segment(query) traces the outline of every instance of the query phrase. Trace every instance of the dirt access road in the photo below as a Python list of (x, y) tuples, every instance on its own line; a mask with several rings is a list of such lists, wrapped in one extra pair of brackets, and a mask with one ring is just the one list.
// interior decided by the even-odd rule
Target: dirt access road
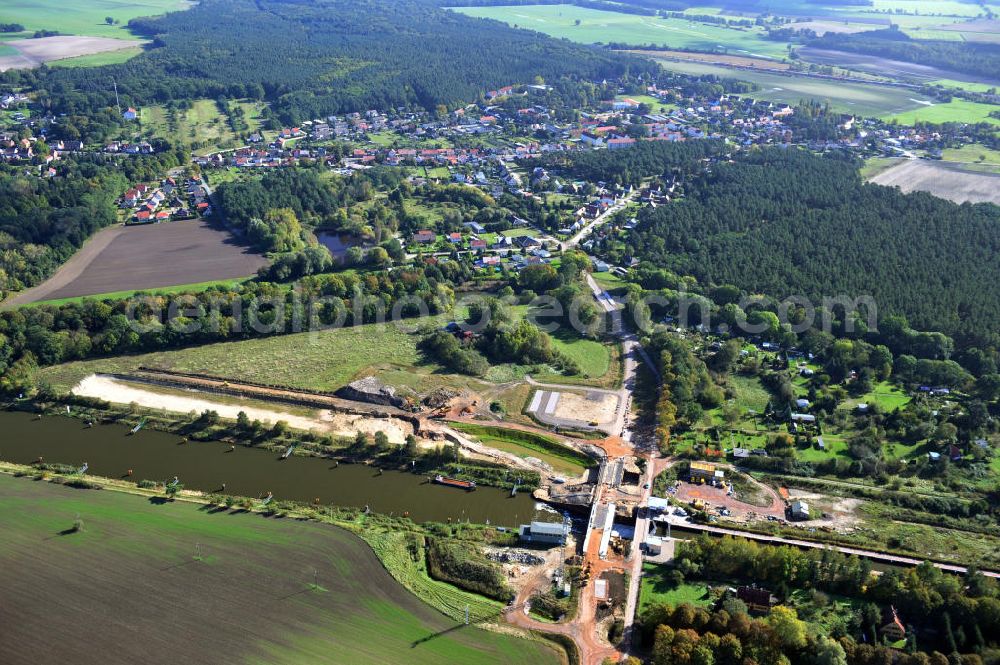
[(586, 225), (575, 235), (560, 245), (563, 252), (574, 248), (578, 245), (597, 227), (609, 220), (613, 215), (623, 208), (638, 195), (638, 189), (636, 189), (620, 201), (609, 207), (608, 210), (594, 218), (590, 223)]

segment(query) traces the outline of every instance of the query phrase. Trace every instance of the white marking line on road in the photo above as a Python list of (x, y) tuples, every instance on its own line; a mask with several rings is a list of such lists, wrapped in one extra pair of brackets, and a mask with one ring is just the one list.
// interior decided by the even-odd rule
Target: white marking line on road
[(561, 393), (557, 392), (551, 392), (545, 411), (546, 414), (552, 414), (555, 410), (560, 398)]
[(537, 412), (542, 398), (546, 391), (537, 390), (534, 394), (533, 398), (528, 410), (530, 412)]

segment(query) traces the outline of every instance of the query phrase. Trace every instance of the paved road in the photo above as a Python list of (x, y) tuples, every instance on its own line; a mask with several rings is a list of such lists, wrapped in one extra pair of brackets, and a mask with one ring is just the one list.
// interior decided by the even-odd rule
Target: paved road
[[(630, 579), (625, 602), (625, 636), (620, 647), (611, 646), (602, 635), (598, 635), (595, 613), (597, 600), (594, 594), (594, 582), (604, 571), (620, 569), (620, 565), (601, 558), (600, 552), (604, 523), (596, 524), (589, 520), (584, 540), (584, 561), (591, 573), (591, 578), (581, 591), (577, 614), (571, 622), (559, 625), (554, 631), (572, 637), (580, 650), (581, 661), (588, 665), (601, 663), (606, 657), (618, 660), (627, 654), (631, 643), (632, 626), (637, 605), (642, 566), (641, 544), (645, 538), (649, 525), (647, 517), (643, 514), (637, 523), (629, 559), (625, 563)], [(616, 391), (619, 397), (611, 432), (621, 433), (621, 437), (613, 436), (602, 443), (607, 455), (605, 464), (611, 464), (624, 457), (635, 455), (637, 451), (628, 428), (628, 419), (640, 356), (656, 373), (656, 369), (649, 357), (644, 354), (635, 336), (625, 330), (619, 317), (611, 317), (613, 322), (611, 333), (620, 339), (623, 347), (623, 370), (622, 387)], [(648, 458), (639, 496), (636, 497), (640, 506), (648, 501), (653, 478), (669, 461)], [(592, 515), (620, 499), (622, 492), (609, 486), (598, 486), (592, 508)], [(618, 312), (620, 305), (588, 274), (587, 283), (607, 313)], [(551, 625), (539, 624), (515, 610), (514, 624), (544, 631), (554, 629)], [(600, 218), (568, 242), (575, 244), (599, 222)], [(614, 212), (609, 210), (604, 219)]]
[[(522, 627), (570, 636), (578, 646), (582, 663), (597, 665), (607, 658), (618, 660), (626, 654), (630, 644), (631, 630), (638, 598), (642, 559), (640, 546), (648, 529), (648, 521), (644, 516), (637, 525), (630, 557), (626, 564), (630, 577), (625, 609), (626, 633), (621, 649), (610, 645), (597, 630), (594, 582), (606, 570), (620, 569), (619, 564), (603, 560), (599, 553), (604, 524), (588, 524), (584, 540), (584, 561), (591, 574), (590, 580), (581, 590), (576, 617), (566, 624), (551, 624), (534, 621), (521, 608), (530, 597), (535, 585), (527, 585), (516, 600), (515, 609), (507, 615), (510, 622)], [(613, 435), (600, 444), (606, 452), (605, 465), (637, 453), (627, 424), (640, 358), (657, 375), (656, 367), (645, 353), (635, 336), (624, 329), (620, 316), (612, 316), (610, 333), (621, 341), (623, 372), (621, 388), (615, 391), (601, 390), (619, 396), (613, 422), (607, 428)], [(573, 248), (633, 199), (638, 192), (634, 192), (596, 218), (561, 246), (564, 251)], [(603, 309), (610, 314), (618, 314), (622, 307), (588, 274), (587, 283)], [(639, 505), (648, 502), (652, 480), (666, 461), (649, 459), (639, 498)], [(592, 513), (621, 497), (618, 490), (609, 486), (597, 486)], [(528, 378), (528, 382), (538, 386), (565, 389), (565, 386), (545, 386)]]
[[(910, 566), (916, 566), (922, 564), (924, 560), (910, 557), (894, 555), (863, 549), (822, 543), (778, 536), (765, 535), (736, 529), (719, 527), (688, 522), (676, 516), (668, 515), (667, 519), (672, 525), (689, 529), (724, 535), (731, 535), (768, 543), (792, 545), (798, 547), (814, 549), (831, 549), (849, 555), (855, 555), (886, 563)], [(934, 566), (942, 570), (959, 574), (967, 573), (967, 568), (960, 565), (932, 562)], [(982, 570), (985, 576), (1000, 579), (1000, 572)]]
[(611, 206), (603, 213), (594, 218), (591, 222), (587, 224), (576, 234), (560, 245), (563, 251), (574, 248), (582, 242), (594, 229), (603, 224), (615, 214), (623, 208), (638, 195), (638, 189), (636, 189), (627, 196), (622, 199), (617, 203)]

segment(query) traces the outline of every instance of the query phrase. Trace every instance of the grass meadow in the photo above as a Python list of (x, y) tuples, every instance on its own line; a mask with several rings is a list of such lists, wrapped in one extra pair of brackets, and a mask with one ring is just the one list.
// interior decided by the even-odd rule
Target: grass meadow
[(52, 61), (53, 62), (47, 64), (52, 67), (93, 67), (114, 64), (120, 64), (144, 52), (142, 48), (137, 46), (107, 52), (81, 56)]
[(166, 295), (196, 293), (205, 291), (213, 287), (220, 286), (229, 289), (234, 288), (251, 278), (229, 280), (219, 280), (142, 290), (129, 290), (105, 293), (86, 296), (71, 297), (39, 301), (26, 304), (30, 306), (48, 305), (57, 306), (72, 303), (78, 304), (85, 300), (119, 300), (132, 297), (138, 294), (157, 295)]
[[(194, 101), (188, 110), (169, 109), (163, 106), (152, 106), (140, 109), (140, 125), (144, 132), (150, 135), (167, 138), (177, 142), (189, 144), (198, 152), (203, 154), (226, 148), (236, 147), (243, 144), (232, 128), (229, 119), (222, 111), (214, 100), (200, 99)], [(245, 100), (233, 103), (243, 109), (247, 124), (246, 132), (257, 131), (261, 125), (262, 103)]]
[(653, 45), (685, 49), (731, 52), (769, 58), (780, 59), (787, 55), (786, 44), (765, 39), (761, 28), (734, 28), (679, 19), (670, 19), (589, 9), (570, 5), (519, 5), (517, 6), (457, 7), (453, 10), (475, 17), (496, 19), (516, 26), (583, 43), (623, 43), (633, 45)]
[[(187, 0), (91, 0), (71, 2), (56, 0), (5, 0), (0, 6), (0, 23), (21, 23), (27, 31), (50, 30), (66, 34), (130, 39), (134, 36), (127, 30), (127, 24), (130, 19), (142, 16), (153, 16), (188, 8), (194, 3)], [(118, 22), (110, 26), (104, 21), (107, 16)]]
[(813, 99), (830, 104), (831, 108), (839, 111), (869, 116), (888, 116), (927, 108), (918, 101), (923, 99), (919, 94), (907, 89), (869, 84), (823, 80), (804, 76), (787, 75), (731, 69), (721, 66), (695, 62), (683, 62), (657, 59), (664, 68), (681, 73), (695, 75), (711, 75), (756, 83), (761, 89), (747, 95), (757, 99), (793, 105), (804, 99)]
[(989, 116), (991, 112), (1000, 110), (1000, 106), (974, 102), (956, 98), (946, 104), (920, 105), (918, 108), (883, 114), (882, 119), (890, 121), (894, 120), (905, 125), (910, 125), (920, 122), (936, 124), (949, 123), (977, 123), (984, 122), (1000, 126), (1000, 119)]
[(686, 602), (698, 607), (708, 607), (713, 602), (708, 593), (708, 585), (702, 582), (693, 582), (676, 585), (669, 579), (669, 573), (673, 570), (668, 566), (647, 563), (643, 565), (642, 577), (640, 586), (639, 613), (654, 604), (665, 604), (676, 605)]
[(392, 367), (405, 370), (418, 364), (417, 335), (409, 334), (390, 324), (382, 326), (374, 324), (315, 333), (303, 333), (212, 344), (192, 348), (67, 363), (42, 370), (39, 375), (58, 389), (67, 390), (91, 373), (133, 371), (141, 365), (180, 371), (218, 375), (236, 380), (275, 384), (310, 390), (334, 390), (348, 383), (363, 370), (374, 367)]

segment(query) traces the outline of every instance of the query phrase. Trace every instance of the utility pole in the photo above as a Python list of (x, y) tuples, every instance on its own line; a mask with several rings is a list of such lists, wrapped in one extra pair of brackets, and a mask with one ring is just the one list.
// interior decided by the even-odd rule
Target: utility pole
[(116, 107), (120, 118), (122, 114), (119, 99), (116, 82), (113, 78), (113, 83), (116, 100)]

